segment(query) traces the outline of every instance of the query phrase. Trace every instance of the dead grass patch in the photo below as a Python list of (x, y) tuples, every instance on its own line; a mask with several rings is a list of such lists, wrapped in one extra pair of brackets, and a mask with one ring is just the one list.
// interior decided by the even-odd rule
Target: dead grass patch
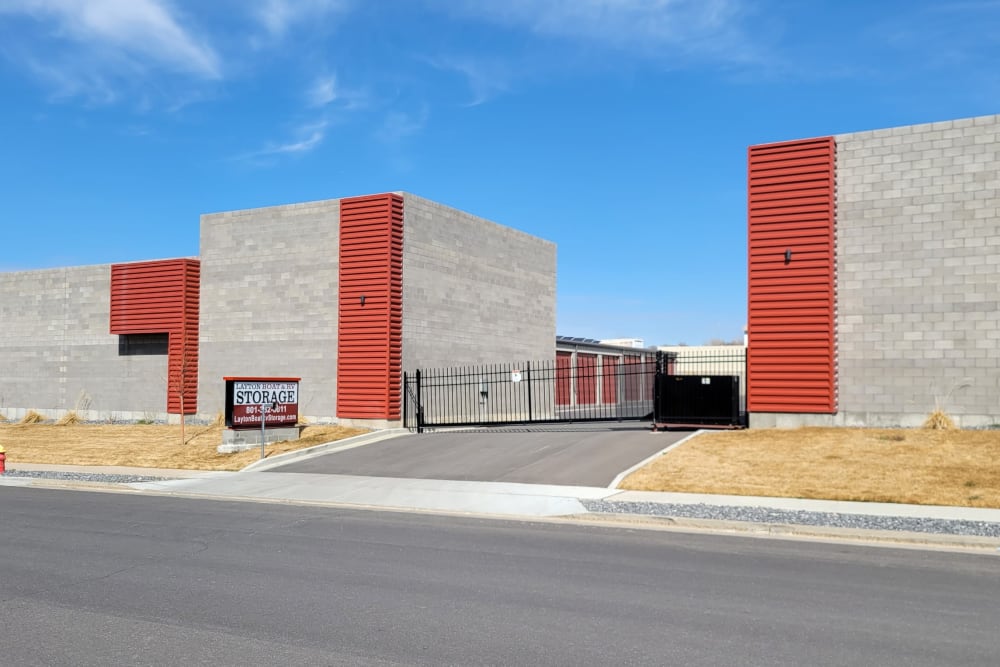
[(697, 436), (624, 479), (623, 489), (924, 504), (979, 507), (1000, 507), (1000, 431), (986, 430), (805, 428), (791, 430), (769, 429), (708, 433)]
[[(206, 470), (239, 470), (260, 458), (260, 447), (232, 454), (219, 454), (216, 450), (222, 439), (223, 425), (186, 425), (187, 443), (180, 443), (180, 425), (100, 425), (90, 424), (58, 425), (57, 424), (0, 424), (0, 443), (6, 448), (8, 464), (27, 463), (45, 464), (127, 466)], [(271, 443), (266, 446), (266, 457), (361, 434), (365, 429), (336, 426), (310, 426), (303, 429), (301, 439)]]
[(931, 413), (922, 425), (923, 429), (942, 430), (948, 430), (955, 429), (956, 425), (949, 415), (939, 408)]
[(55, 424), (64, 426), (68, 425), (75, 425), (83, 422), (75, 411), (69, 411), (60, 418)]
[(29, 410), (21, 419), (18, 423), (22, 425), (40, 424), (45, 421), (45, 417), (39, 413), (33, 410)]

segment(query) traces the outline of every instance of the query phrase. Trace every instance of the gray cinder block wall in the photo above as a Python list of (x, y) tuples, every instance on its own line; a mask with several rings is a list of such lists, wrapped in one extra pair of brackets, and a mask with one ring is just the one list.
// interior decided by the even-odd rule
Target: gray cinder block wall
[[(544, 360), (554, 363), (556, 334), (556, 248), (553, 243), (404, 192), (402, 370), (406, 371), (507, 364)], [(504, 376), (492, 374), (488, 392), (484, 397), (476, 384), (455, 388), (447, 399), (442, 388), (436, 389), (436, 400), (424, 406), (429, 419), (455, 419), (452, 414), (436, 414), (437, 409), (445, 404), (449, 413), (458, 406), (465, 419), (479, 411), (490, 418), (525, 418), (527, 383), (496, 385)], [(553, 412), (553, 406), (546, 404), (544, 392), (537, 393), (531, 401), (535, 416)]]
[[(201, 225), (201, 290), (199, 410), (206, 417), (224, 410), (224, 376), (300, 376), (300, 414), (317, 421), (336, 418), (339, 243), (339, 199), (205, 215)], [(550, 242), (407, 193), (397, 193), (404, 197), (403, 288), (403, 366), (409, 369), (553, 357), (555, 336), (555, 246)]]
[[(339, 239), (339, 199), (203, 215), (201, 221), (201, 265), (198, 416), (208, 420), (224, 409), (224, 376), (300, 376), (300, 415), (328, 421), (336, 418)], [(555, 245), (532, 236), (404, 193), (403, 310), (403, 359), (409, 369), (553, 357), (555, 336)], [(15, 420), (32, 408), (54, 418), (76, 408), (86, 418), (165, 419), (167, 355), (119, 356), (118, 336), (109, 334), (110, 265), (0, 274), (0, 320), (5, 328), (0, 340), (0, 413)]]
[(918, 426), (936, 406), (948, 411), (962, 426), (980, 426), (1000, 423), (1000, 115), (848, 134), (836, 136), (836, 199), (839, 407), (838, 424)]
[(166, 406), (167, 355), (119, 356), (118, 337), (109, 333), (110, 294), (110, 265), (95, 265), (0, 274), (0, 320), (3, 330), (0, 336), (0, 413), (12, 420), (21, 418), (29, 410), (35, 410), (49, 418), (56, 419), (74, 409), (86, 420), (111, 419), (133, 420), (164, 417)]
[(410, 370), (490, 363), (554, 359), (556, 330), (556, 244), (404, 192), (403, 295), (403, 369)]
[(209, 416), (224, 411), (224, 376), (301, 377), (299, 413), (307, 417), (330, 420), (335, 416), (336, 390), (339, 242), (339, 199), (202, 215), (200, 244), (201, 274), (199, 413)]

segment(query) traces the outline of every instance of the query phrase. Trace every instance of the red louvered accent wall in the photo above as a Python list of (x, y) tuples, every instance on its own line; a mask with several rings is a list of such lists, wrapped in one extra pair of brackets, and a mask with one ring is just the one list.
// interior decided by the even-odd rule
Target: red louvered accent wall
[(110, 333), (119, 335), (153, 333), (168, 333), (167, 412), (173, 414), (182, 413), (192, 414), (197, 411), (198, 361), (200, 281), (200, 262), (190, 258), (111, 265)]
[(343, 418), (396, 420), (400, 419), (402, 352), (402, 278), (403, 198), (391, 193), (340, 200), (339, 305), (337, 380), (337, 416)]
[[(835, 207), (834, 138), (821, 138), (750, 147), (748, 160), (749, 290), (748, 313), (749, 337), (748, 382), (748, 410), (752, 412), (833, 413), (837, 411), (835, 315), (835, 248), (834, 225)], [(786, 249), (792, 253), (786, 262)]]

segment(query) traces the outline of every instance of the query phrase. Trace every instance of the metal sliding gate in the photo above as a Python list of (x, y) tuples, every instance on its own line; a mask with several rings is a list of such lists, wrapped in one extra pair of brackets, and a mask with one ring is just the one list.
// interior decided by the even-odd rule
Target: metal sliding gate
[(746, 414), (746, 356), (744, 348), (724, 353), (656, 353), (655, 358), (633, 357), (587, 357), (571, 364), (565, 359), (424, 370), (403, 373), (403, 426), (422, 432), (425, 428), (621, 421), (650, 421), (656, 426), (681, 425), (745, 426)]

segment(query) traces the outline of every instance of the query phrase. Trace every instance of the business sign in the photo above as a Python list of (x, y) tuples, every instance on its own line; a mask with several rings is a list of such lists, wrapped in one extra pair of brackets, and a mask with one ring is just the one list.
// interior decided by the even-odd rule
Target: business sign
[(228, 428), (241, 429), (261, 428), (263, 418), (265, 427), (276, 427), (295, 426), (298, 422), (298, 398), (299, 378), (230, 377), (226, 377), (225, 423)]

